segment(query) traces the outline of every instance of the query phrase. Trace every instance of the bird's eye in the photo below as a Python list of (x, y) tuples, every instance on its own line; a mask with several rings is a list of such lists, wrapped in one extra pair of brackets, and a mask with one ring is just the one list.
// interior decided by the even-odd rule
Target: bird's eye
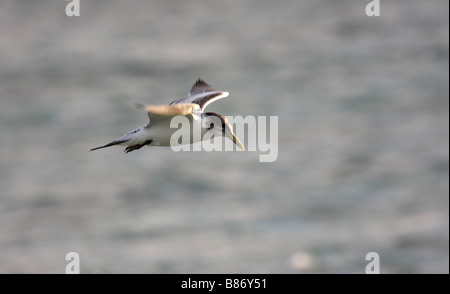
[(210, 130), (214, 128), (214, 124), (212, 122), (211, 124), (210, 122), (209, 127)]

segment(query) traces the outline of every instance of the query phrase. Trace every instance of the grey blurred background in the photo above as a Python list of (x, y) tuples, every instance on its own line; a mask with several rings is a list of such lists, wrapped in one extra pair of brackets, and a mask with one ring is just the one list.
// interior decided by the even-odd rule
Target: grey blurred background
[[(81, 256), (81, 273), (365, 273), (367, 252), (379, 253), (381, 273), (449, 273), (449, 1), (381, 1), (381, 17), (368, 17), (365, 13), (366, 0), (326, 1), (137, 1), (81, 1), (81, 16), (67, 17), (65, 0), (3, 0), (0, 6), (0, 273), (64, 273), (66, 252), (75, 251)], [(279, 157), (274, 163), (259, 163), (260, 152), (173, 152), (170, 148), (146, 147), (126, 155), (119, 146), (88, 153), (90, 148), (102, 145), (147, 122), (147, 116), (134, 108), (134, 103), (165, 104), (186, 94), (193, 82), (200, 77), (216, 88), (230, 91), (230, 96), (209, 106), (207, 110), (229, 115), (279, 116)]]

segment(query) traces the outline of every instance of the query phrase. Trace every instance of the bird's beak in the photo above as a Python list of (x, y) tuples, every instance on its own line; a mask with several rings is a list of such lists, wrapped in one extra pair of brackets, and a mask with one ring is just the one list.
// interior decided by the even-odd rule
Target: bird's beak
[(243, 146), (239, 140), (235, 135), (236, 134), (232, 134), (233, 138), (232, 139), (234, 144), (235, 144), (243, 150), (245, 151), (245, 147)]

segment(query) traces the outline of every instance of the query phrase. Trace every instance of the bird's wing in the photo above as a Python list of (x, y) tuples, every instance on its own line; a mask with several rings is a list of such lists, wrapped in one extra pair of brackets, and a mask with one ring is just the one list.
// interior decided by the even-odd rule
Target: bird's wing
[(194, 84), (191, 89), (188, 93), (189, 96), (200, 93), (207, 92), (216, 91), (218, 90), (213, 88), (204, 81), (200, 79), (198, 79)]
[(187, 103), (191, 103), (199, 105), (202, 112), (206, 107), (206, 106), (215, 101), (219, 99), (227, 97), (229, 94), (229, 92), (218, 90), (213, 88), (201, 79), (198, 79), (194, 84), (188, 94), (188, 96), (178, 99), (170, 103), (169, 105), (174, 105)]
[(162, 120), (169, 120), (176, 116), (183, 115), (181, 116), (186, 116), (196, 112), (200, 111), (200, 106), (196, 104), (192, 103), (187, 103), (171, 105), (144, 105), (139, 103), (135, 105), (139, 109), (143, 109), (147, 112), (150, 122), (154, 122)]

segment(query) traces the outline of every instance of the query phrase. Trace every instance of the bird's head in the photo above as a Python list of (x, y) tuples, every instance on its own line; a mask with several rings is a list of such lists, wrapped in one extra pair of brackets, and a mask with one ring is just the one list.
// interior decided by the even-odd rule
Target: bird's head
[(244, 146), (243, 146), (239, 140), (233, 132), (233, 128), (227, 119), (223, 116), (217, 113), (211, 112), (204, 113), (202, 121), (202, 127), (207, 131), (212, 131), (215, 136), (223, 136), (231, 140), (235, 144), (243, 150), (245, 150)]

